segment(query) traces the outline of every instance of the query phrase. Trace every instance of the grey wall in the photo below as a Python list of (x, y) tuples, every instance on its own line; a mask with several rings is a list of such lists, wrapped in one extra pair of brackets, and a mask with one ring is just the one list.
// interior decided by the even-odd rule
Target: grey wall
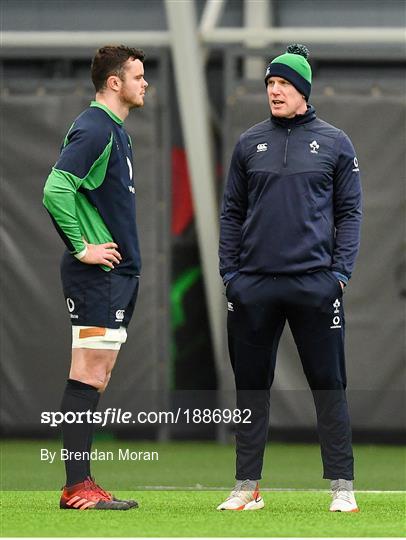
[[(1, 420), (5, 426), (37, 426), (38, 410), (58, 406), (70, 356), (70, 330), (58, 278), (58, 263), (63, 247), (41, 205), (41, 190), (50, 166), (56, 160), (59, 145), (74, 116), (86, 105), (88, 98), (83, 88), (60, 92), (58, 73), (23, 57), (7, 64), (7, 72), (25, 76), (21, 88), (27, 95), (15, 95), (17, 78), (1, 97), (2, 248), (1, 253), (1, 367), (2, 371)], [(362, 246), (357, 268), (345, 298), (348, 329), (347, 343), (350, 397), (356, 427), (388, 429), (402, 425), (404, 365), (404, 285), (405, 267), (402, 260), (404, 221), (405, 139), (404, 79), (400, 84), (398, 68), (393, 76), (399, 97), (387, 96), (388, 70), (384, 76), (372, 64), (373, 88), (365, 90), (365, 73), (356, 64), (339, 72), (334, 64), (330, 80), (328, 66), (323, 64), (324, 87), (316, 78), (314, 85), (314, 102), (321, 116), (347, 130), (357, 147), (363, 174), (365, 215)], [(136, 407), (139, 399), (145, 398), (140, 389), (159, 391), (152, 396), (155, 404), (161, 399), (169, 350), (167, 332), (169, 312), (165, 288), (169, 227), (168, 160), (163, 149), (173, 135), (160, 130), (163, 114), (158, 100), (151, 99), (149, 105), (129, 118), (127, 126), (135, 141), (137, 156), (139, 222), (144, 262), (142, 286), (128, 344), (123, 350), (103, 407), (115, 403)], [(158, 30), (167, 28), (163, 0), (0, 0), (1, 30)], [(405, 25), (404, 0), (273, 0), (275, 24), (290, 26), (330, 26)], [(271, 412), (273, 426), (313, 426), (313, 409), (292, 341), (287, 333), (281, 346)], [(237, 92), (227, 96), (227, 109), (219, 108), (225, 117), (226, 169), (230, 150), (240, 132), (268, 114), (264, 95), (240, 85)], [(243, 0), (227, 0), (221, 26), (240, 26), (243, 21)], [(380, 47), (373, 44), (363, 49), (371, 61)], [(55, 96), (50, 96), (41, 80), (51, 78)], [(204, 0), (196, 1), (199, 16), (204, 6)], [(216, 81), (221, 87), (221, 73), (216, 73)], [(335, 48), (333, 56), (339, 56), (341, 49)], [(47, 58), (43, 50), (38, 58)], [(203, 298), (199, 308), (205, 310)]]
[[(161, 30), (167, 27), (163, 0), (90, 0), (1, 0), (2, 30)], [(405, 24), (405, 8), (403, 0), (340, 0), (273, 0), (274, 24), (278, 26), (328, 26), (401, 26)], [(241, 26), (243, 22), (243, 0), (227, 0), (220, 24), (222, 26)], [(196, 5), (199, 17), (204, 7), (205, 0), (197, 0)]]
[(3, 29), (10, 30), (70, 30), (74, 31), (89, 30), (161, 30), (166, 28), (166, 20), (164, 6), (162, 0), (113, 0), (58, 0), (2, 0), (1, 4), (3, 20)]
[(297, 27), (316, 26), (331, 27), (336, 26), (347, 27), (386, 26), (392, 27), (404, 26), (406, 14), (404, 0), (387, 0), (383, 2), (379, 0), (343, 0), (339, 1), (331, 0), (274, 0), (275, 6), (276, 24), (280, 26)]

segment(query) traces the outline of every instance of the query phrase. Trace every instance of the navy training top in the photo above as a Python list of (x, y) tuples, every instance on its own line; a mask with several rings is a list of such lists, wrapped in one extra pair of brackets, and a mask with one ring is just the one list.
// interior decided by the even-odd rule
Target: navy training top
[(359, 248), (361, 217), (361, 188), (358, 161), (351, 141), (344, 132), (317, 118), (313, 106), (308, 106), (307, 112), (290, 119), (272, 117), (252, 127), (241, 135), (232, 155), (223, 201), (220, 228), (220, 273), (225, 281), (236, 272), (267, 274), (298, 274), (324, 269), (328, 269), (342, 276), (344, 281), (350, 278)]
[(113, 241), (117, 243), (122, 260), (113, 271), (118, 273), (139, 275), (141, 268), (141, 261), (136, 223), (134, 169), (131, 140), (124, 129), (122, 120), (106, 107), (95, 101), (73, 123), (64, 141), (60, 156), (47, 180), (44, 190), (44, 203), (60, 235), (64, 241), (70, 254), (65, 255), (63, 262), (66, 269), (76, 275), (93, 273), (99, 269), (110, 271), (109, 267), (84, 264), (75, 258), (74, 254), (83, 250), (85, 246), (83, 239), (90, 243), (98, 244)]

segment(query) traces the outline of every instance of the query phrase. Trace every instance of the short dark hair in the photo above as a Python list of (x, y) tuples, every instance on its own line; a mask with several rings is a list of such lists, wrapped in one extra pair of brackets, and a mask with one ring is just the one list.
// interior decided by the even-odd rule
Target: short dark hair
[(123, 79), (124, 64), (129, 59), (138, 59), (142, 62), (144, 62), (145, 54), (143, 50), (122, 45), (115, 46), (111, 45), (107, 45), (98, 49), (92, 61), (91, 68), (91, 76), (96, 92), (104, 89), (109, 76), (115, 75)]

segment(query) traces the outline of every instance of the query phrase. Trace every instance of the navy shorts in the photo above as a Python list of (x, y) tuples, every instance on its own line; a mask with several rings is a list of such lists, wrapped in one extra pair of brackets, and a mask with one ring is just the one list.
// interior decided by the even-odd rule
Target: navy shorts
[(139, 283), (139, 277), (135, 275), (128, 275), (100, 270), (100, 272), (91, 271), (88, 275), (84, 274), (80, 279), (67, 278), (66, 274), (62, 271), (62, 282), (65, 299), (72, 325), (77, 326), (89, 326), (116, 329), (122, 326), (127, 327), (133, 314), (138, 293)]

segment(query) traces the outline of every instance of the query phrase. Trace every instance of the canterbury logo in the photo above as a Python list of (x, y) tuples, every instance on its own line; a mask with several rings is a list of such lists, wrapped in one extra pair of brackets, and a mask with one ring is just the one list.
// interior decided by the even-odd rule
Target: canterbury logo
[(258, 152), (262, 152), (267, 151), (268, 147), (268, 144), (266, 143), (261, 143), (257, 145), (257, 149), (256, 151)]
[(123, 321), (124, 317), (125, 310), (117, 310), (115, 314), (116, 318), (116, 322), (120, 322)]

